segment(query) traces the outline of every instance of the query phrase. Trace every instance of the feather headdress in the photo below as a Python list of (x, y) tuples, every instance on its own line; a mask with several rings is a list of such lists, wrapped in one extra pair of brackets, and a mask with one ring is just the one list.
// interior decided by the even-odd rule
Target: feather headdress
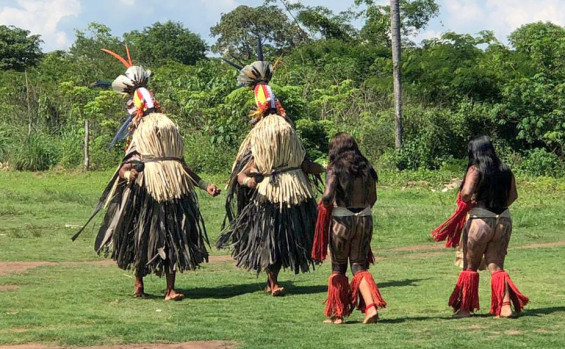
[(239, 74), (237, 80), (240, 86), (245, 86), (253, 90), (254, 92), (257, 109), (251, 113), (251, 116), (261, 117), (269, 111), (278, 111), (281, 116), (286, 116), (285, 112), (280, 103), (276, 98), (271, 88), (268, 84), (273, 76), (273, 73), (278, 62), (274, 66), (264, 60), (263, 56), (261, 38), (258, 38), (257, 53), (258, 60), (248, 65), (244, 66), (239, 65), (227, 59), (221, 58), (228, 64), (239, 70)]
[(151, 76), (151, 71), (145, 69), (141, 66), (134, 66), (131, 58), (129, 48), (125, 45), (127, 60), (123, 57), (114, 52), (107, 49), (102, 49), (102, 51), (118, 59), (127, 69), (125, 73), (117, 77), (112, 83), (113, 90), (121, 94), (131, 96), (127, 103), (128, 115), (125, 122), (120, 127), (110, 145), (110, 148), (117, 142), (127, 137), (131, 132), (131, 125), (137, 125), (140, 118), (149, 113), (160, 110), (158, 102), (155, 100), (153, 95), (146, 87)]

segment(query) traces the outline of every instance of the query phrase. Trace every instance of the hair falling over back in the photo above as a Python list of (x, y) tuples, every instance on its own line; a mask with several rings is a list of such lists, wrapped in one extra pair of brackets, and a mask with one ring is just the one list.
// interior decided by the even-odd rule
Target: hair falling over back
[(336, 174), (341, 184), (345, 186), (350, 182), (352, 178), (368, 175), (372, 177), (375, 181), (379, 180), (377, 174), (369, 162), (361, 153), (357, 143), (352, 136), (345, 132), (339, 132), (331, 139), (329, 147), (329, 158), (330, 162), (327, 168), (331, 168)]
[[(512, 180), (512, 174), (510, 170), (497, 156), (493, 145), (489, 137), (485, 136), (479, 136), (468, 143), (468, 154), (469, 160), (466, 173), (472, 165), (478, 170), (480, 176), (477, 188), (477, 193), (478, 199), (482, 201), (489, 207), (505, 207), (507, 202)], [(461, 189), (466, 181), (462, 181)]]

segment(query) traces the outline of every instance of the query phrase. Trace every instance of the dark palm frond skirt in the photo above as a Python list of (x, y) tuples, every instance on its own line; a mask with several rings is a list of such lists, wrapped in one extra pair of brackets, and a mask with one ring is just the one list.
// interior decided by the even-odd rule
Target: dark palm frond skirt
[(208, 260), (207, 244), (209, 244), (203, 219), (198, 206), (196, 194), (191, 191), (179, 198), (163, 202), (158, 202), (142, 187), (136, 184), (128, 186), (125, 182), (121, 181), (109, 205), (95, 242), (95, 250), (100, 254), (111, 255), (112, 259), (116, 260), (119, 267), (123, 269), (133, 269), (137, 275), (142, 276), (150, 273), (154, 273), (160, 276), (165, 271), (174, 272), (181, 272), (198, 268), (200, 263)]
[(280, 205), (258, 197), (255, 195), (230, 223), (224, 230), (217, 243), (217, 248), (233, 248), (232, 256), (236, 259), (238, 267), (254, 270), (258, 273), (270, 266), (279, 263), (285, 269), (291, 269), (296, 274), (309, 271), (310, 267), (314, 265), (311, 259), (311, 251), (317, 212), (317, 208), (315, 200), (311, 198), (296, 205)]

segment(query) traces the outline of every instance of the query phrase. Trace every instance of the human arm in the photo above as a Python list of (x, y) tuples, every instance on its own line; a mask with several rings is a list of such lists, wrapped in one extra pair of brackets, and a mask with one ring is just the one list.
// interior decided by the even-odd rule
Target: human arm
[(327, 207), (333, 204), (337, 183), (337, 177), (333, 170), (329, 169), (326, 173), (326, 183), (324, 192), (321, 200), (323, 205)]
[(219, 195), (221, 191), (217, 186), (204, 180), (188, 167), (188, 165), (184, 164), (183, 165), (183, 166), (185, 170), (188, 174), (196, 183), (199, 188), (205, 191), (210, 195), (214, 197)]
[(242, 186), (246, 186), (250, 188), (254, 188), (256, 187), (258, 182), (257, 182), (256, 178), (252, 174), (253, 172), (257, 172), (257, 171), (254, 165), (254, 161), (250, 160), (244, 169), (238, 174), (237, 179), (238, 183)]
[(324, 167), (323, 166), (319, 164), (314, 162), (307, 158), (305, 158), (302, 163), (301, 166), (302, 170), (307, 174), (319, 175), (324, 171)]
[(515, 179), (514, 175), (512, 173), (511, 178), (511, 183), (508, 201), (506, 206), (510, 206), (518, 197), (518, 196)]
[(479, 181), (479, 173), (475, 166), (471, 166), (468, 170), (465, 177), (464, 184), (460, 192), (461, 196), (461, 200), (465, 202), (471, 202), (473, 198), (473, 194), (475, 193), (477, 185)]
[(139, 175), (139, 174), (144, 168), (143, 163), (140, 162), (140, 156), (135, 152), (129, 156), (125, 158), (127, 159), (123, 162), (118, 171), (118, 176), (122, 179), (129, 181), (127, 182), (135, 181)]

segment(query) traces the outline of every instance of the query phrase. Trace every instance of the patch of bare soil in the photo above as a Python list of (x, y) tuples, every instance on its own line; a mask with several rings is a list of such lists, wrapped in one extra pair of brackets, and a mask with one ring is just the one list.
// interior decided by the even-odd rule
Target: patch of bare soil
[(235, 261), (231, 255), (212, 255), (214, 256), (209, 256), (209, 263), (232, 262)]
[(522, 334), (522, 332), (518, 330), (508, 330), (504, 332), (507, 335), (518, 335)]
[(437, 251), (437, 250), (445, 248), (445, 244), (435, 244), (431, 245), (423, 245), (403, 246), (390, 249), (390, 251), (401, 251), (399, 252), (406, 251)]
[(554, 242), (544, 243), (538, 243), (519, 246), (512, 249), (528, 249), (543, 248), (547, 248), (565, 246), (565, 241), (558, 241)]
[(21, 273), (26, 271), (29, 269), (36, 268), (42, 266), (49, 266), (58, 265), (58, 263), (52, 262), (38, 261), (33, 262), (0, 262), (0, 276), (6, 275), (10, 273)]
[[(0, 262), (0, 276), (6, 275), (12, 273), (22, 273), (30, 269), (31, 269), (43, 266), (77, 266), (84, 265), (107, 266), (115, 265), (115, 261), (108, 259), (103, 259), (103, 260), (72, 262), (59, 262), (61, 263), (44, 261), (22, 262)], [(217, 255), (208, 257), (210, 263), (230, 262), (234, 259), (229, 255)], [(1, 287), (0, 291), (2, 291)]]
[(217, 341), (190, 341), (192, 342), (172, 343), (140, 344), (117, 345), (105, 346), (74, 347), (51, 346), (40, 344), (30, 344), (7, 346), (0, 346), (0, 349), (63, 349), (67, 348), (82, 349), (232, 349), (236, 347), (235, 342)]
[(3, 291), (7, 291), (14, 290), (20, 288), (16, 285), (0, 285), (0, 292)]

